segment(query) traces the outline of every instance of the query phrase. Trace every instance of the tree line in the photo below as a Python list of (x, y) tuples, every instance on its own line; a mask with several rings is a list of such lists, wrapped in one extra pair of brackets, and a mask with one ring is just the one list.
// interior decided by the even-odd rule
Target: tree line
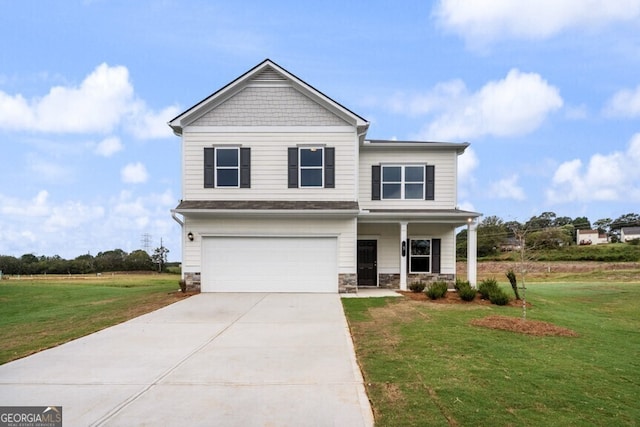
[[(576, 230), (598, 230), (599, 233), (606, 234), (611, 243), (616, 243), (620, 241), (620, 229), (624, 227), (640, 226), (640, 214), (630, 213), (622, 215), (616, 219), (606, 218), (599, 219), (592, 223), (588, 218), (584, 216), (573, 218), (565, 216), (558, 216), (553, 212), (544, 212), (539, 215), (531, 217), (528, 221), (521, 223), (517, 221), (505, 221), (497, 216), (489, 216), (482, 219), (477, 228), (477, 237), (478, 253), (479, 257), (494, 255), (500, 251), (520, 244), (520, 238), (524, 238), (525, 246), (529, 249), (551, 249), (576, 244)], [(463, 229), (457, 236), (457, 251), (459, 256), (466, 257), (467, 237), (467, 230)]]
[(167, 263), (167, 255), (169, 251), (165, 246), (159, 246), (150, 256), (145, 250), (136, 250), (130, 253), (117, 249), (101, 252), (94, 256), (87, 254), (68, 260), (57, 255), (51, 256), (39, 256), (29, 253), (19, 257), (0, 255), (0, 271), (6, 275), (49, 274), (85, 274), (120, 271), (163, 271)]

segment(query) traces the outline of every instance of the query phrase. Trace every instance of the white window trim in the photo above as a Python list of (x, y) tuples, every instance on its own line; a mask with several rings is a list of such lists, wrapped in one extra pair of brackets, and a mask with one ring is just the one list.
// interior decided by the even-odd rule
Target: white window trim
[[(426, 200), (426, 166), (422, 164), (382, 164), (380, 174), (380, 196), (381, 200)], [(406, 181), (405, 176), (405, 171), (407, 167), (421, 167), (423, 170), (423, 181)], [(405, 196), (405, 188), (406, 184), (422, 184), (422, 198), (415, 198), (407, 199)], [(384, 198), (384, 184), (400, 184), (401, 192), (401, 198)], [(384, 167), (397, 167), (401, 168), (401, 174), (400, 181), (384, 181)]]
[[(228, 188), (232, 189), (236, 188), (240, 188), (240, 147), (233, 146), (229, 147), (222, 146), (220, 147), (214, 147), (214, 180), (215, 188), (222, 188), (220, 189)], [(237, 155), (237, 166), (218, 166), (217, 164), (218, 150), (235, 150)], [(219, 185), (218, 170), (235, 170), (237, 175), (237, 185), (233, 186), (223, 185)]]
[(428, 271), (412, 271), (411, 266), (411, 259), (414, 257), (411, 253), (411, 245), (409, 245), (408, 251), (409, 261), (409, 265), (408, 272), (411, 274), (430, 274), (432, 269), (432, 262), (433, 252), (432, 254), (433, 246), (432, 247), (433, 241), (432, 237), (421, 236), (410, 236), (408, 241), (423, 240), (427, 240), (430, 242), (429, 245), (430, 252), (428, 256), (424, 255), (415, 255), (416, 258), (429, 258), (428, 265)]
[[(298, 148), (298, 176), (299, 188), (324, 188), (325, 182), (325, 158), (324, 147), (318, 146), (302, 146)], [(320, 150), (322, 153), (322, 166), (302, 166), (302, 150)], [(309, 170), (321, 170), (321, 185), (303, 185), (302, 176), (302, 169)]]

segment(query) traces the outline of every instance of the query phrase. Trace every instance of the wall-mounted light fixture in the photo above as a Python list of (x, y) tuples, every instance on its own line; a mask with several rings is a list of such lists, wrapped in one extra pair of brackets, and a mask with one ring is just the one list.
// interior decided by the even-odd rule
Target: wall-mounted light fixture
[(187, 236), (189, 240), (189, 241), (193, 241), (194, 240), (194, 236), (192, 232), (189, 232), (187, 235)]
[(406, 255), (406, 241), (403, 240), (402, 243), (402, 257), (405, 257)]

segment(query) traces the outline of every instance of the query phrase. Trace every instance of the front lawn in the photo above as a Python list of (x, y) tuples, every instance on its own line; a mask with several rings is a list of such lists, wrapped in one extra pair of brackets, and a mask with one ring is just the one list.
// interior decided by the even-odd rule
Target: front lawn
[(106, 274), (102, 277), (71, 277), (20, 279), (15, 278), (0, 281), (0, 364), (46, 349), (138, 316), (176, 301), (182, 295), (171, 292), (178, 289), (179, 275), (116, 275)]
[(640, 416), (640, 284), (573, 283), (569, 284), (529, 284), (526, 299), (534, 305), (527, 310), (527, 319), (544, 321), (576, 331), (578, 337), (540, 337), (473, 326), (469, 322), (491, 315), (521, 316), (520, 308), (464, 304), (447, 305), (399, 298), (342, 299), (378, 426), (458, 425), (525, 426), (558, 425), (587, 426), (636, 425)]

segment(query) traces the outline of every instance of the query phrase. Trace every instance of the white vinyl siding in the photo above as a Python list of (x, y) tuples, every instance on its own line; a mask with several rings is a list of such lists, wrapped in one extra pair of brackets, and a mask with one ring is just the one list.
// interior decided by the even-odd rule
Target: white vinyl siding
[(356, 219), (309, 218), (305, 219), (291, 218), (275, 218), (271, 219), (261, 218), (237, 218), (229, 217), (210, 219), (193, 218), (186, 216), (183, 229), (194, 234), (194, 240), (183, 239), (183, 271), (188, 272), (194, 272), (201, 271), (201, 248), (203, 236), (247, 236), (270, 236), (274, 237), (295, 236), (319, 237), (328, 236), (337, 237), (337, 263), (338, 273), (355, 274), (356, 256)]
[[(423, 149), (401, 148), (397, 150), (368, 148), (360, 150), (359, 171), (359, 204), (362, 209), (455, 209), (457, 202), (457, 155), (455, 151), (433, 150)], [(418, 165), (416, 164), (435, 165), (434, 190), (435, 200), (420, 200), (416, 199), (410, 200), (394, 199), (372, 200), (371, 191), (372, 165)]]
[[(356, 200), (356, 183), (354, 179), (354, 171), (357, 167), (354, 146), (358, 143), (354, 128), (343, 127), (340, 131), (326, 132), (194, 132), (186, 128), (183, 137), (183, 200), (306, 200), (310, 201), (325, 200)], [(251, 188), (236, 189), (228, 188), (210, 189), (203, 186), (203, 171), (204, 167), (203, 147), (233, 145), (251, 148)], [(308, 188), (289, 189), (288, 182), (287, 147), (315, 145), (335, 148), (335, 188), (328, 189)]]

